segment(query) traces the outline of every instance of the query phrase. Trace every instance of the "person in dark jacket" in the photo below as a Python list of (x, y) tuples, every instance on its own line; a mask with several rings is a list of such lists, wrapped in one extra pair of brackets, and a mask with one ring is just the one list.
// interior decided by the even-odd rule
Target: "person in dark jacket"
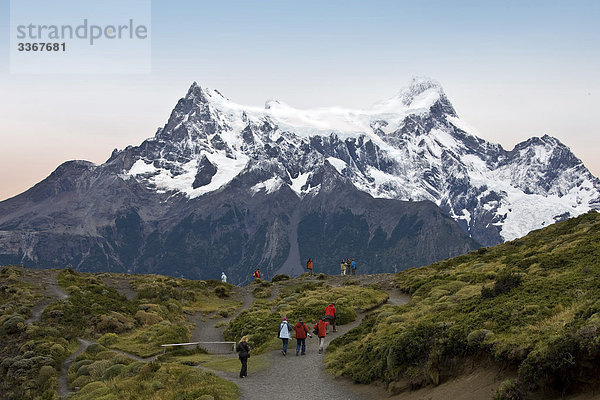
[(332, 325), (333, 329), (333, 333), (337, 331), (336, 326), (336, 312), (335, 303), (331, 302), (325, 309), (325, 317), (329, 320)]
[(241, 362), (240, 378), (244, 378), (247, 377), (247, 361), (250, 356), (250, 349), (247, 336), (243, 336), (238, 344), (236, 349), (239, 353), (239, 358)]
[(307, 336), (313, 337), (308, 333), (309, 330), (307, 325), (303, 321), (300, 317), (298, 323), (294, 326), (296, 341), (297, 339), (296, 356), (298, 356), (301, 348), (301, 355), (305, 355), (306, 349), (306, 345), (305, 341)]
[(319, 321), (315, 324), (313, 329), (315, 329), (319, 338), (319, 354), (323, 353), (324, 347), (324, 340), (326, 335), (327, 329), (327, 327), (329, 324), (326, 319), (324, 315)]

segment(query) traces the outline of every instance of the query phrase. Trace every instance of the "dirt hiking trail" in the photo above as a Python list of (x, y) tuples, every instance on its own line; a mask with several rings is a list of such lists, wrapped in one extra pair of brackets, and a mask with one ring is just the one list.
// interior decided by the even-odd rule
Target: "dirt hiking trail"
[[(296, 344), (296, 339), (289, 340), (287, 356), (282, 356), (281, 349), (269, 352), (270, 365), (267, 369), (254, 373), (243, 379), (239, 378), (239, 373), (229, 373), (218, 371), (213, 371), (219, 376), (232, 381), (239, 386), (242, 400), (263, 400), (281, 399), (301, 393), (303, 398), (322, 398), (330, 400), (370, 400), (390, 397), (388, 393), (382, 388), (375, 385), (356, 385), (346, 378), (335, 378), (326, 370), (323, 362), (325, 354), (318, 354), (318, 337), (306, 338), (306, 356), (295, 356)], [(363, 284), (378, 283), (392, 281), (390, 276), (359, 275), (351, 277), (328, 277), (326, 283), (336, 287), (350, 279), (357, 279)], [(349, 324), (338, 326), (336, 333), (329, 329), (325, 341), (325, 353), (328, 344), (337, 337), (342, 335), (360, 324), (367, 312), (359, 313), (357, 320)], [(408, 303), (409, 297), (391, 286), (388, 291), (390, 297), (387, 304), (398, 305)], [(272, 299), (278, 291), (279, 284), (275, 284)], [(315, 277), (306, 281), (317, 281)], [(298, 321), (290, 321), (291, 326)], [(241, 307), (239, 313), (245, 308)], [(247, 362), (252, 363), (252, 358)]]

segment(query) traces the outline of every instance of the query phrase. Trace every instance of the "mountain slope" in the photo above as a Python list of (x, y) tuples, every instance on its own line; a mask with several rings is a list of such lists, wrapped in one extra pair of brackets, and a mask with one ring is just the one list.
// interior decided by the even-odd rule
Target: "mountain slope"
[[(74, 268), (89, 271), (109, 271), (146, 272), (198, 278), (217, 278), (224, 270), (234, 282), (249, 282), (253, 269), (259, 266), (268, 277), (280, 272), (303, 273), (300, 259), (314, 258), (318, 272), (338, 273), (340, 258), (360, 255), (360, 267), (365, 272), (394, 267), (382, 264), (382, 260), (393, 260), (397, 269), (422, 265), (479, 247), (450, 219), (430, 202), (413, 203), (373, 198), (357, 189), (327, 164), (321, 170), (319, 180), (322, 190), (314, 196), (299, 197), (288, 185), (272, 192), (264, 189), (253, 192), (254, 182), (265, 178), (256, 171), (249, 171), (237, 177), (224, 189), (193, 199), (180, 196), (173, 199), (142, 187), (134, 180), (122, 180), (109, 173), (82, 163), (72, 163), (77, 173), (61, 175), (61, 170), (20, 197), (7, 202), (27, 202), (29, 214), (19, 213), (11, 231), (2, 226), (4, 254), (0, 255), (0, 262), (46, 266), (71, 264)], [(53, 187), (74, 187), (58, 194)], [(49, 197), (39, 198), (39, 193), (50, 193)], [(295, 257), (289, 258), (291, 248), (295, 248)], [(79, 170), (81, 165), (87, 166), (84, 171)], [(94, 181), (90, 189), (85, 186)]]
[(326, 362), (336, 373), (352, 377), (355, 381), (366, 382), (380, 379), (389, 382), (394, 390), (405, 390), (442, 382), (461, 374), (463, 365), (490, 360), (515, 371), (516, 379), (505, 382), (500, 386), (499, 398), (521, 398), (530, 392), (547, 391), (545, 398), (598, 387), (598, 378), (600, 311), (598, 280), (600, 276), (600, 213), (590, 213), (535, 231), (520, 239), (491, 248), (484, 248), (456, 258), (399, 273), (396, 278), (398, 285), (413, 297), (407, 306), (384, 308), (378, 311), (354, 332), (333, 342), (330, 346)]
[(218, 278), (222, 269), (232, 276), (233, 282), (246, 282), (254, 268), (260, 267), (270, 276), (278, 272), (297, 274), (308, 257), (312, 257), (322, 272), (336, 272), (340, 258), (355, 257), (364, 271), (392, 271), (426, 264), (473, 249), (520, 236), (534, 229), (600, 206), (600, 183), (564, 145), (552, 137), (532, 138), (509, 151), (468, 134), (438, 82), (418, 78), (394, 97), (365, 110), (324, 109), (298, 110), (277, 101), (269, 101), (264, 108), (238, 106), (218, 92), (193, 84), (184, 98), (179, 100), (164, 127), (140, 145), (116, 151), (101, 166), (78, 160), (64, 163), (46, 179), (24, 193), (0, 203), (0, 263), (20, 263), (33, 266), (66, 266), (89, 271), (154, 272), (196, 278)]

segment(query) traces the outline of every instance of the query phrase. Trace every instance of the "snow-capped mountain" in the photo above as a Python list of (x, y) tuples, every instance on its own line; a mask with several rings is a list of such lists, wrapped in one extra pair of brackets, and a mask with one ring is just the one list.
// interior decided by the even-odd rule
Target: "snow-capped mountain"
[(510, 151), (469, 134), (439, 84), (429, 79), (417, 78), (395, 96), (364, 110), (333, 108), (298, 110), (278, 101), (268, 101), (264, 109), (237, 105), (216, 90), (204, 89), (194, 83), (172, 112), (167, 124), (141, 146), (125, 150), (133, 163), (122, 171), (122, 178), (134, 179), (159, 192), (181, 193), (191, 199), (219, 189), (244, 171), (255, 170), (266, 171), (252, 187), (252, 192), (276, 190), (287, 184), (300, 196), (313, 195), (320, 188), (313, 178), (323, 163), (328, 163), (358, 188), (374, 197), (413, 201), (430, 200), (452, 216), (474, 239), (487, 246), (522, 236), (532, 230), (600, 207), (600, 182), (567, 147), (553, 137), (530, 138)]
[(66, 266), (88, 271), (115, 271), (157, 273), (203, 279), (219, 277), (224, 270), (234, 283), (246, 283), (258, 265), (268, 278), (276, 273), (301, 274), (306, 259), (312, 256), (317, 272), (338, 273), (340, 258), (356, 257), (362, 272), (389, 272), (421, 265), (522, 236), (529, 231), (600, 207), (600, 183), (564, 145), (552, 137), (531, 138), (509, 151), (470, 134), (437, 82), (419, 77), (393, 97), (362, 110), (331, 108), (299, 110), (278, 101), (268, 101), (264, 108), (241, 106), (216, 91), (194, 84), (174, 108), (167, 123), (142, 144), (114, 152), (104, 164), (96, 165), (82, 160), (63, 163), (50, 176), (27, 191), (0, 203), (0, 264), (15, 263), (41, 267)]

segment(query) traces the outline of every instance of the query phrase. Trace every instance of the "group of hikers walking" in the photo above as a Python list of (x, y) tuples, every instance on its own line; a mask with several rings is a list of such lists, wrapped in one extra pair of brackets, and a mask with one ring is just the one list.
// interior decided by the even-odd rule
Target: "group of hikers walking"
[[(283, 356), (287, 356), (288, 343), (292, 336), (293, 331), (296, 341), (296, 356), (304, 356), (306, 353), (306, 337), (313, 338), (309, 331), (309, 327), (304, 323), (301, 317), (293, 327), (287, 320), (286, 316), (282, 316), (282, 320), (279, 326), (278, 338), (282, 340), (282, 348), (281, 352)], [(324, 311), (324, 315), (314, 324), (312, 333), (318, 336), (319, 344), (318, 354), (322, 354), (324, 350), (324, 343), (327, 332), (327, 328), (331, 324), (334, 332), (337, 332), (336, 323), (337, 312), (334, 302), (328, 304)], [(241, 363), (240, 378), (247, 378), (247, 361), (250, 356), (250, 349), (247, 336), (243, 336), (238, 344), (236, 349), (239, 354), (239, 358)]]
[[(355, 275), (357, 266), (354, 258), (347, 258), (346, 260), (342, 259), (340, 266), (341, 271), (341, 275)], [(309, 276), (314, 274), (314, 264), (312, 258), (309, 258), (307, 262), (306, 268)]]
[[(356, 275), (357, 266), (356, 262), (354, 258), (347, 258), (346, 260), (342, 259), (340, 265), (340, 273), (342, 276), (349, 275)], [(312, 259), (313, 258), (309, 258), (306, 264), (307, 274), (310, 276), (314, 275), (314, 263)], [(261, 278), (260, 268), (256, 268), (252, 275), (254, 280)], [(222, 282), (226, 282), (227, 278), (223, 271), (221, 277)]]
[[(345, 261), (343, 258), (340, 265), (341, 275), (356, 275), (357, 266), (356, 262), (354, 258), (347, 258)], [(307, 273), (310, 276), (314, 275), (314, 263), (312, 259), (313, 258), (309, 258), (306, 264)], [(254, 280), (261, 278), (260, 268), (256, 268), (252, 275)], [(226, 283), (226, 277), (224, 273), (222, 273), (222, 281)]]

